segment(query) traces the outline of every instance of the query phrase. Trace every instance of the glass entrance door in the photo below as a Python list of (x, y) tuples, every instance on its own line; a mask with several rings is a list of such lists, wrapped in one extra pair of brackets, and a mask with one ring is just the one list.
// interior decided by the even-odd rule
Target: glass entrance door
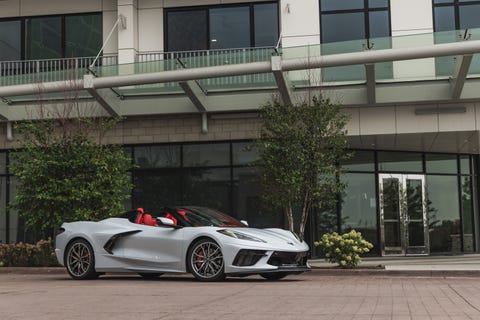
[(421, 254), (429, 254), (427, 212), (426, 207), (425, 176), (421, 175), (379, 174), (380, 210), (381, 236), (382, 246), (382, 255), (416, 255)]

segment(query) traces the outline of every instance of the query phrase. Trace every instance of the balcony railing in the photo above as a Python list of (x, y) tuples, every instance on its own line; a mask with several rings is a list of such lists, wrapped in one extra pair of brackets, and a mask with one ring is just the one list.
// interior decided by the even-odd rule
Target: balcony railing
[[(224, 49), (189, 51), (163, 52), (144, 52), (137, 55), (136, 73), (144, 73), (155, 72), (188, 68), (194, 68), (225, 65), (229, 65), (262, 61), (269, 61), (274, 51), (274, 47), (258, 47), (254, 48), (246, 48)], [(256, 86), (264, 84), (272, 84), (274, 80), (272, 74), (255, 74), (238, 77), (227, 77), (199, 80), (200, 86), (210, 89), (217, 87), (223, 88), (228, 87)]]
[[(79, 57), (75, 58), (48, 59), (40, 60), (4, 61), (0, 61), (0, 86), (18, 85), (19, 84), (59, 81), (78, 79), (88, 72), (88, 68), (94, 61), (96, 57)], [(98, 58), (94, 66), (116, 65), (118, 62), (116, 55), (106, 55)]]

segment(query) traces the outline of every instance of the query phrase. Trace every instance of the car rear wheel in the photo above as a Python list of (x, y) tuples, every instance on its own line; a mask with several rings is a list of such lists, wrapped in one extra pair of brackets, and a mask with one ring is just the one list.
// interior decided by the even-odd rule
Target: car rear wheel
[(220, 246), (215, 241), (205, 238), (197, 241), (190, 247), (188, 254), (188, 266), (191, 273), (197, 280), (204, 281), (217, 281), (225, 279), (224, 266), (224, 261)]
[(86, 240), (82, 239), (76, 239), (69, 245), (66, 252), (65, 261), (65, 265), (69, 274), (73, 279), (78, 280), (84, 280), (97, 278), (100, 274), (95, 272), (95, 261), (94, 252), (90, 244)]
[(287, 276), (289, 274), (280, 272), (277, 272), (273, 273), (263, 273), (259, 275), (266, 279), (272, 281), (279, 280)]

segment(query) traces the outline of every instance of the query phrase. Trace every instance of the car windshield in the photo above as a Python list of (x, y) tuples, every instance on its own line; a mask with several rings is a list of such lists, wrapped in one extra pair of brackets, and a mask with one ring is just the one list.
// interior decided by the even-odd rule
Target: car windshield
[(228, 215), (215, 210), (199, 207), (184, 207), (182, 208), (177, 208), (177, 212), (182, 215), (184, 220), (189, 224), (196, 227), (205, 226), (230, 227), (245, 227), (245, 225), (239, 221)]

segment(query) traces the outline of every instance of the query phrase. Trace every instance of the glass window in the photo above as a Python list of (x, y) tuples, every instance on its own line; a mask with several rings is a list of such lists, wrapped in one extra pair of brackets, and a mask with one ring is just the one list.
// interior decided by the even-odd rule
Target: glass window
[(231, 7), (210, 9), (209, 14), (210, 24), (209, 28), (210, 40), (210, 48), (213, 49), (238, 48), (243, 48), (250, 47), (250, 9), (247, 5), (243, 7)]
[(253, 143), (246, 142), (244, 143), (233, 143), (232, 146), (233, 161), (233, 165), (247, 165), (259, 159), (259, 155), (256, 149), (253, 146), (249, 151), (245, 149)]
[(352, 12), (350, 13), (346, 13), (328, 14), (322, 15), (321, 21), (321, 25), (322, 43), (337, 42), (360, 39), (366, 39), (365, 28), (365, 20), (363, 12)]
[(389, 18), (389, 11), (373, 11), (369, 13), (369, 24), (370, 38), (384, 37), (388, 37), (390, 35)]
[(479, 20), (480, 12), (480, 4), (475, 4), (477, 5), (459, 6), (459, 12), (460, 26), (459, 24), (460, 29), (472, 28), (476, 28), (480, 27), (480, 18)]
[(333, 10), (340, 10), (359, 9), (363, 9), (364, 7), (364, 0), (340, 0), (342, 1), (336, 0), (321, 0), (321, 9), (322, 11)]
[(478, 17), (480, 14), (480, 1), (476, 0), (434, 0), (434, 11), (435, 31), (445, 31), (458, 29), (476, 28), (480, 27), (480, 21)]
[(244, 168), (235, 168), (233, 171), (233, 204), (234, 212), (231, 214), (239, 219), (246, 220), (249, 224), (249, 226), (258, 228), (273, 227), (283, 228), (284, 224), (283, 211), (273, 210), (261, 200), (262, 188), (259, 180), (260, 176), (260, 169), (252, 167), (246, 167)]
[(471, 178), (467, 176), (464, 176), (460, 178), (462, 182), (461, 189), (461, 197), (462, 211), (463, 217), (462, 217), (464, 237), (463, 242), (463, 252), (474, 252), (474, 229), (473, 227), (474, 223), (473, 218), (472, 197), (471, 182)]
[[(389, 0), (373, 0), (365, 1), (361, 0), (355, 1), (321, 0), (321, 39), (322, 43), (336, 42), (358, 40), (368, 39), (378, 37), (386, 37), (390, 36)], [(357, 50), (361, 50), (361, 43), (360, 46)]]
[(102, 38), (102, 18), (101, 14), (90, 14), (86, 15), (81, 15), (65, 16), (65, 58), (76, 57), (95, 57), (99, 52), (102, 46), (103, 39)]
[(423, 172), (422, 161), (422, 155), (419, 153), (395, 152), (378, 152), (378, 165), (379, 171), (383, 171), (390, 172), (390, 171), (397, 172)]
[(182, 204), (182, 175), (181, 171), (173, 169), (166, 170), (147, 171), (139, 170), (135, 170), (134, 179), (135, 187), (133, 191), (133, 203), (135, 207), (142, 207), (146, 210), (153, 212), (164, 206), (175, 205)]
[(173, 11), (167, 12), (167, 45), (168, 51), (178, 51), (201, 50), (208, 49), (207, 41), (208, 37), (207, 28), (207, 10), (187, 10), (185, 11)]
[(454, 30), (455, 28), (455, 17), (454, 8), (453, 6), (449, 7), (438, 7), (434, 9), (435, 17), (434, 16), (435, 22), (435, 31), (439, 32), (443, 31)]
[(230, 197), (231, 189), (230, 168), (223, 168), (219, 169), (209, 168), (203, 168), (201, 169), (194, 169), (186, 171), (185, 174), (183, 184), (184, 195), (183, 202), (186, 205), (195, 205), (207, 207), (229, 214), (231, 214), (231, 208)]
[(25, 38), (26, 48), (26, 59), (39, 59), (62, 58), (62, 20), (60, 16), (56, 16), (54, 17), (50, 17), (32, 18), (26, 19), (26, 34)]
[(342, 232), (348, 232), (353, 229), (361, 232), (364, 239), (372, 243), (377, 249), (373, 249), (372, 251), (378, 250), (377, 246), (377, 218), (376, 182), (374, 174), (348, 173), (341, 176), (341, 181), (347, 185), (342, 195), (341, 206), (341, 224)]
[(466, 155), (462, 155), (461, 157), (460, 155), (460, 160), (461, 174), (471, 174), (470, 167), (470, 156)]
[(368, 2), (369, 8), (381, 8), (388, 7), (389, 3), (389, 0), (369, 0)]
[(269, 3), (265, 4), (258, 4), (254, 5), (254, 35), (255, 41), (254, 46), (259, 47), (276, 46), (279, 37), (278, 32), (278, 14), (277, 3)]
[(342, 162), (342, 169), (349, 171), (374, 171), (375, 166), (374, 165), (374, 152), (370, 151), (354, 151), (353, 156), (349, 159)]
[(180, 167), (180, 146), (170, 145), (168, 146), (148, 146), (136, 147), (134, 148), (135, 156), (135, 163), (141, 168), (150, 168), (173, 167)]
[(22, 58), (21, 53), (21, 20), (16, 20), (14, 21), (0, 21), (0, 61), (19, 60)]
[(225, 143), (226, 144), (199, 144), (183, 145), (183, 165), (186, 167), (211, 166), (215, 166), (230, 165), (230, 151), (229, 144)]
[(445, 173), (456, 174), (458, 169), (457, 168), (457, 159), (456, 155), (432, 154), (426, 154), (426, 169), (427, 173)]
[(428, 200), (427, 204), (429, 229), (430, 252), (434, 253), (461, 252), (460, 218), (458, 184), (458, 176), (441, 176), (427, 175), (427, 182)]

